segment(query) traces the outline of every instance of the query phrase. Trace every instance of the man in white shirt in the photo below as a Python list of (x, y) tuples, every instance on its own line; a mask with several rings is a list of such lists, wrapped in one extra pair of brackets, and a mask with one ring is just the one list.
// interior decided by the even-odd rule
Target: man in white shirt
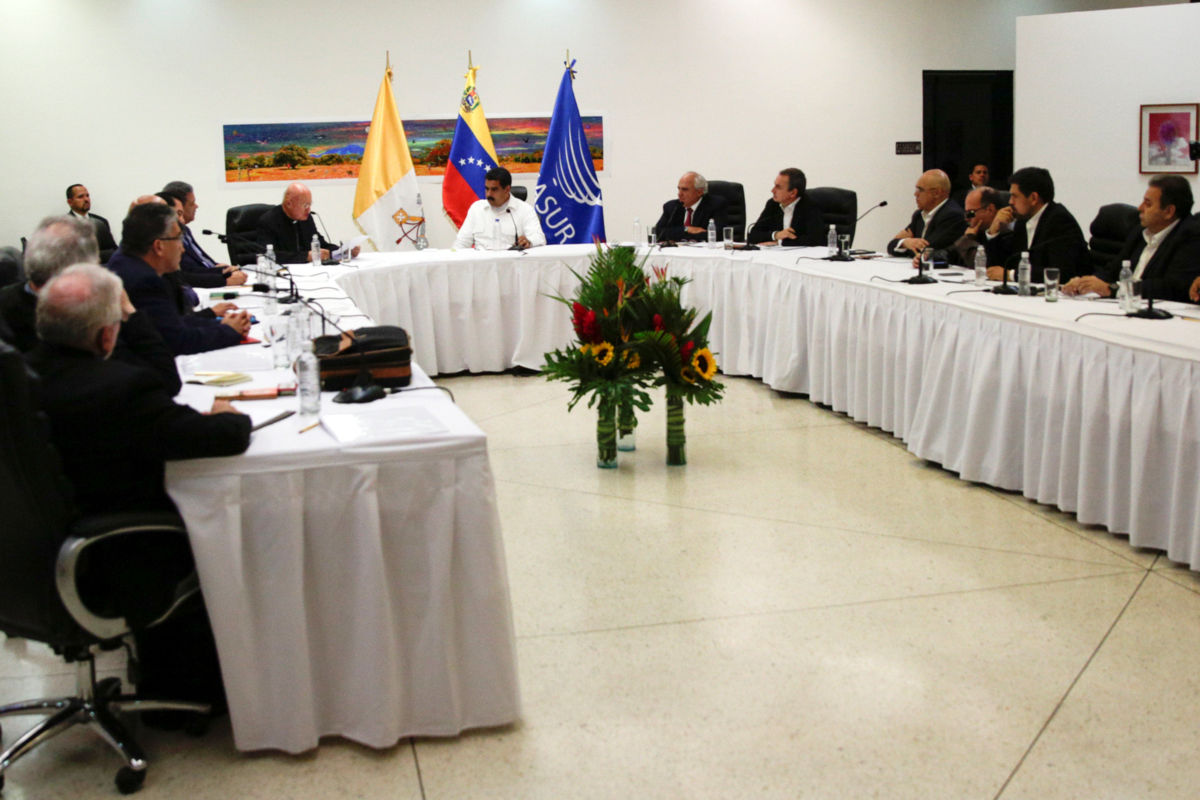
[(917, 209), (913, 214), (907, 227), (896, 234), (887, 245), (887, 254), (895, 256), (919, 255), (927, 246), (937, 250), (949, 250), (967, 228), (963, 208), (950, 197), (950, 179), (943, 170), (935, 169), (924, 172), (918, 179), (914, 192), (914, 198)]
[(1195, 224), (1187, 221), (1193, 205), (1193, 198), (1189, 182), (1180, 175), (1155, 175), (1150, 181), (1138, 210), (1141, 228), (1132, 232), (1115, 259), (1092, 275), (1076, 277), (1063, 285), (1063, 293), (1070, 295), (1094, 293), (1102, 297), (1114, 296), (1122, 261), (1129, 261), (1133, 270), (1134, 289), (1144, 297), (1187, 301), (1190, 287), (1200, 273), (1200, 237)]
[(511, 195), (511, 175), (507, 169), (497, 166), (485, 174), (485, 198), (472, 204), (455, 239), (455, 247), (488, 250), (522, 249), (546, 245), (546, 240), (534, 209), (529, 204)]

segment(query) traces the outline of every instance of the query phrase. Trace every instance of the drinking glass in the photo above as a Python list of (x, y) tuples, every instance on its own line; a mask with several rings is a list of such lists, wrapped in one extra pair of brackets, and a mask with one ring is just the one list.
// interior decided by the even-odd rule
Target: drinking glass
[(1048, 267), (1044, 271), (1044, 298), (1046, 302), (1058, 302), (1060, 291), (1059, 283), (1060, 277), (1060, 269)]
[(722, 240), (727, 246), (733, 242), (734, 238), (734, 226), (724, 226), (723, 231), (723, 238)]

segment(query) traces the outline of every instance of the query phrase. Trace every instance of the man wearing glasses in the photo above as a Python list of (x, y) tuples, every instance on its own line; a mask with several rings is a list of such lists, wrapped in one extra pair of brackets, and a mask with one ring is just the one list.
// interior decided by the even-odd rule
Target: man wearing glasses
[(963, 207), (949, 198), (951, 183), (945, 172), (935, 169), (923, 173), (917, 181), (914, 193), (917, 210), (913, 213), (909, 226), (896, 234), (887, 246), (887, 254), (895, 256), (918, 256), (927, 246), (937, 250), (949, 250), (966, 230)]
[(179, 270), (183, 251), (182, 232), (176, 212), (165, 204), (146, 203), (132, 208), (123, 223), (121, 246), (107, 266), (121, 278), (132, 305), (150, 318), (174, 355), (193, 354), (238, 344), (251, 327), (249, 312), (228, 310), (222, 319), (198, 315), (182, 315), (174, 289), (164, 276)]
[(1002, 264), (1008, 256), (1013, 223), (1004, 223), (996, 218), (998, 210), (1008, 205), (1008, 193), (986, 187), (973, 189), (967, 194), (964, 205), (964, 216), (967, 227), (964, 233), (954, 244), (950, 254), (952, 263), (970, 267), (974, 264), (976, 250), (981, 245), (985, 247), (988, 265)]

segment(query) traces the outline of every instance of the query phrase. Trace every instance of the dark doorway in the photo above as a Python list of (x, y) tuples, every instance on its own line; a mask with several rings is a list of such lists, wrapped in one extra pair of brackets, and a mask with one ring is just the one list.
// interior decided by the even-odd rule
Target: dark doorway
[(950, 176), (954, 191), (963, 192), (968, 184), (968, 176), (976, 162), (989, 164), (991, 186), (1007, 190), (1006, 180), (1013, 170), (1013, 71), (923, 71), (923, 148), (924, 170), (940, 168)]

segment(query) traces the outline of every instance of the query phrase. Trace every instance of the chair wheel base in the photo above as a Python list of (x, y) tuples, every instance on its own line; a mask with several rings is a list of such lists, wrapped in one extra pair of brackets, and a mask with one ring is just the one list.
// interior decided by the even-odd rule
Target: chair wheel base
[(117, 773), (115, 779), (115, 783), (118, 790), (121, 794), (131, 794), (137, 792), (143, 785), (145, 780), (146, 774), (145, 770), (135, 770), (129, 767), (122, 767)]

